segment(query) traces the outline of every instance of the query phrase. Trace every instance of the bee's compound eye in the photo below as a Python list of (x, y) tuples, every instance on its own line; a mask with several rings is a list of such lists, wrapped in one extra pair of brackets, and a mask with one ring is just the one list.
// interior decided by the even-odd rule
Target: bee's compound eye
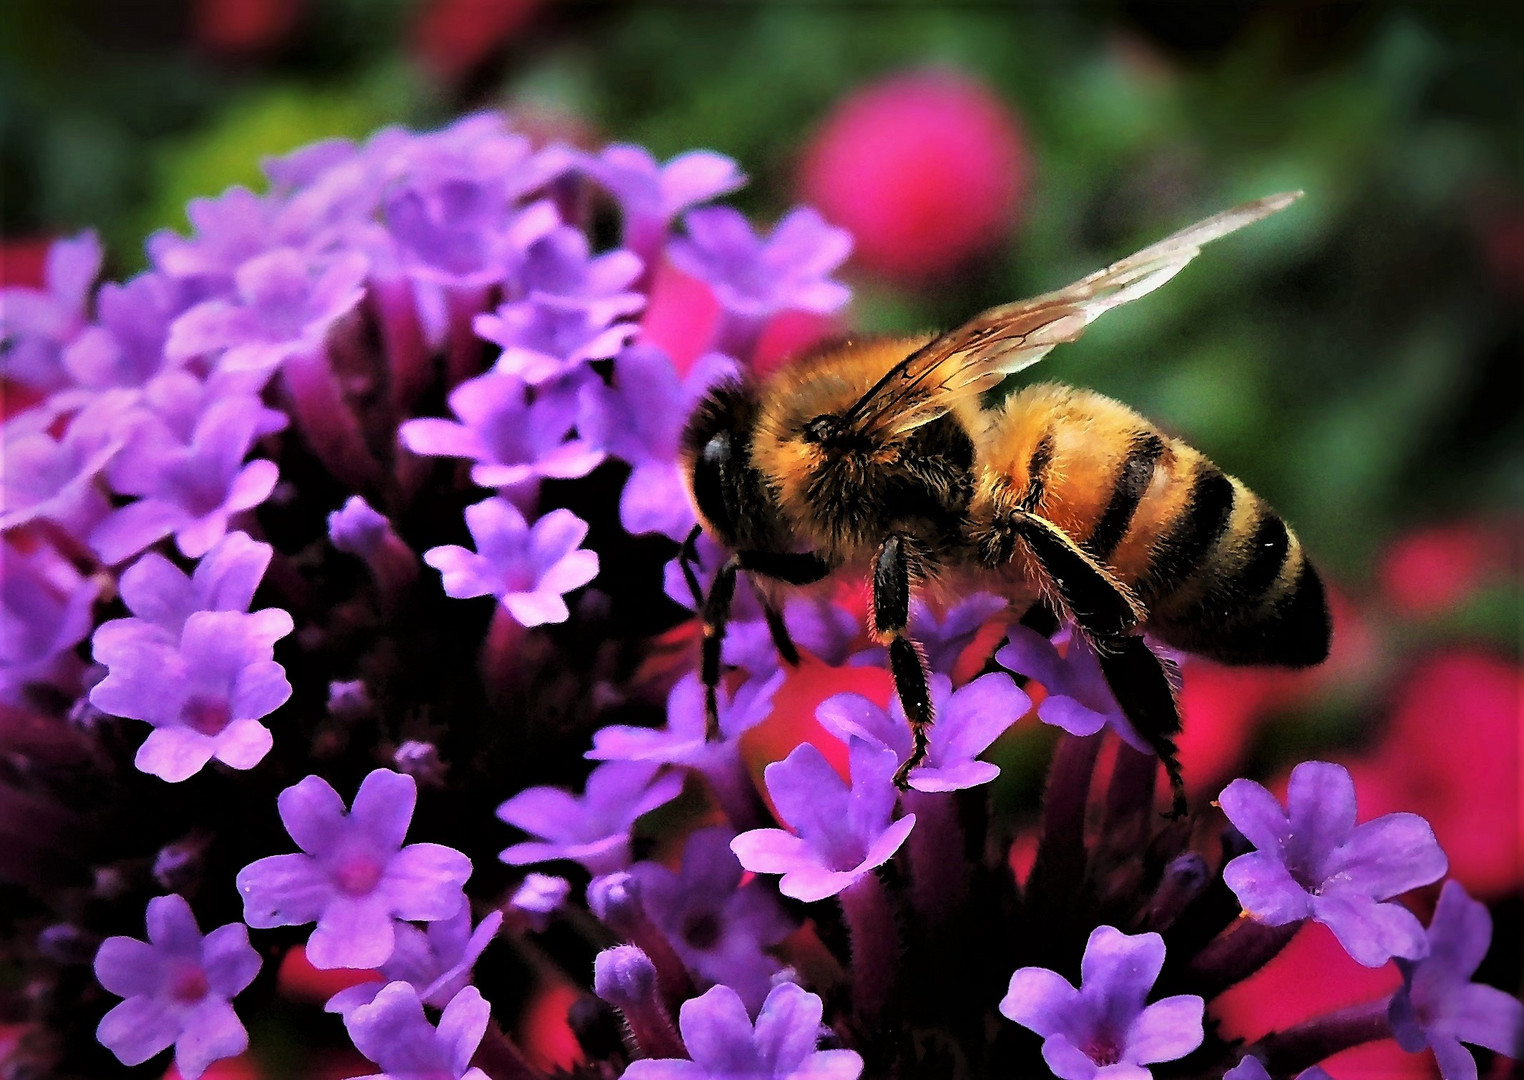
[(705, 443), (701, 456), (705, 464), (714, 467), (722, 466), (728, 462), (731, 456), (731, 442), (729, 432), (719, 432), (714, 435)]
[(728, 538), (733, 530), (732, 516), (726, 495), (732, 452), (730, 433), (721, 431), (707, 439), (694, 463), (691, 481), (694, 499), (698, 509), (723, 538)]
[(840, 419), (832, 414), (821, 414), (808, 421), (804, 427), (803, 434), (806, 441), (814, 443), (824, 443), (829, 441), (840, 432)]

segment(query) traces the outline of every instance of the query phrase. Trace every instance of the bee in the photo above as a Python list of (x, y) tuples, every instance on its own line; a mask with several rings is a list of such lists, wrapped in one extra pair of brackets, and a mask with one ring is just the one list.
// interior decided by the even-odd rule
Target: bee
[(701, 527), (730, 552), (703, 601), (702, 671), (710, 732), (715, 730), (721, 647), (738, 574), (745, 574), (763, 599), (774, 641), (785, 660), (798, 662), (775, 602), (780, 587), (810, 585), (840, 571), (871, 579), (870, 631), (887, 649), (895, 689), (914, 732), (913, 752), (895, 775), (900, 787), (924, 758), (932, 712), (924, 662), (907, 629), (911, 596), (927, 588), (985, 587), (1026, 608), (1031, 626), (1065, 617), (1091, 642), (1123, 713), (1167, 767), (1177, 816), (1186, 807), (1174, 736), (1180, 731), (1176, 671), (1143, 640), (1143, 630), (1170, 646), (1228, 664), (1310, 666), (1327, 658), (1331, 629), (1323, 585), (1294, 532), (1262, 499), (1199, 452), (1120, 403), (1092, 391), (1051, 383), (1026, 386), (985, 408), (984, 393), (1082, 333), (1099, 315), (1159, 288), (1194, 258), (1202, 246), (1284, 208), (1301, 192), (1270, 196), (1212, 216), (1055, 292), (992, 308), (942, 336), (850, 338), (813, 349), (766, 377), (717, 384), (696, 407), (681, 436), (681, 468), (700, 523), (685, 546), (683, 566), (697, 601), (701, 591), (688, 563)]

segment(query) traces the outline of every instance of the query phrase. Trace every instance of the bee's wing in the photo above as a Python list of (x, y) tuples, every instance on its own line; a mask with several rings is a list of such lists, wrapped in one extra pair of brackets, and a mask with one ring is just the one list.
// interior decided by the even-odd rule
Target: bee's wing
[(931, 341), (891, 369), (843, 417), (848, 431), (884, 439), (907, 432), (942, 415), (958, 400), (978, 394), (1043, 358), (1055, 345), (1077, 339), (1087, 325), (1106, 311), (1141, 297), (1166, 283), (1199, 253), (1201, 246), (1283, 209), (1302, 195), (1299, 191), (1268, 196), (1206, 218), (1060, 290), (987, 310), (958, 328)]

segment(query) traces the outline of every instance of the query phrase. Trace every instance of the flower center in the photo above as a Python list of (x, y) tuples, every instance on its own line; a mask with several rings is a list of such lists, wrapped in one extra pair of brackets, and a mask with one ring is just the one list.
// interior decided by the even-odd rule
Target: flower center
[(187, 726), (204, 735), (213, 736), (220, 734), (227, 726), (231, 719), (230, 705), (225, 698), (200, 695), (193, 695), (183, 706), (181, 712), (181, 720)]
[(1083, 1049), (1085, 1054), (1098, 1066), (1110, 1066), (1120, 1062), (1123, 1050), (1109, 1033), (1102, 1032), (1092, 1036)]
[(358, 854), (347, 857), (337, 865), (333, 873), (333, 880), (340, 890), (351, 896), (363, 896), (369, 894), (375, 887), (382, 876), (383, 866), (379, 861), (368, 855)]
[(720, 939), (721, 933), (719, 921), (712, 913), (705, 912), (692, 915), (685, 919), (682, 928), (682, 936), (684, 941), (697, 950), (707, 951), (713, 948)]
[(201, 1001), (209, 991), (209, 985), (205, 975), (199, 966), (187, 964), (178, 968), (172, 975), (169, 981), (169, 994), (175, 1001), (189, 1005)]

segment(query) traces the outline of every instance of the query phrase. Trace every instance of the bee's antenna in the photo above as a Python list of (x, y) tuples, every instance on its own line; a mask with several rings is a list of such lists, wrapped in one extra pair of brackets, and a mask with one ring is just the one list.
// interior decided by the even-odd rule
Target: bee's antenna
[(693, 567), (697, 562), (696, 542), (702, 531), (701, 525), (696, 524), (681, 545), (678, 555), (681, 570), (694, 602), (694, 609), (701, 612), (704, 606), (704, 595)]

